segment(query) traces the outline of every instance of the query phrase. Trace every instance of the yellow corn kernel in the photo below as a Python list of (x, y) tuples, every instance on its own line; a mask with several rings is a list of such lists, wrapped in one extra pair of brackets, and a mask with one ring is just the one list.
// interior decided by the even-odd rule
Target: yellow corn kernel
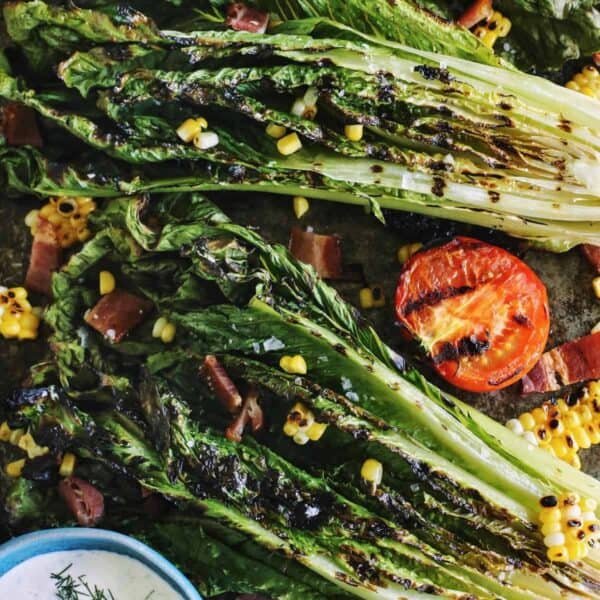
[(572, 81), (567, 82), (565, 86), (569, 89), (573, 90), (574, 91), (579, 91), (579, 86), (574, 80), (570, 80)]
[(588, 552), (588, 547), (586, 543), (578, 541), (579, 542), (567, 542), (566, 547), (567, 551), (569, 560), (572, 561), (580, 560), (586, 556)]
[(61, 477), (68, 477), (72, 475), (74, 471), (76, 462), (76, 456), (72, 453), (66, 452), (63, 457), (59, 469), (59, 473)]
[(593, 419), (593, 414), (589, 406), (585, 405), (584, 405), (579, 408), (579, 414), (582, 424), (590, 423)]
[(192, 142), (195, 137), (202, 131), (202, 129), (207, 127), (207, 121), (201, 118), (199, 119), (193, 119), (189, 118), (182, 123), (177, 129), (176, 132), (182, 141), (188, 143)]
[(581, 462), (578, 455), (574, 454), (570, 459), (568, 462), (577, 470), (581, 470)]
[(381, 483), (383, 474), (383, 467), (381, 463), (377, 460), (369, 458), (370, 459), (365, 460), (361, 468), (361, 476), (363, 480), (376, 486), (377, 486)]
[(20, 459), (9, 463), (5, 467), (5, 473), (10, 477), (16, 478), (21, 476), (21, 474), (25, 465), (25, 459)]
[(266, 134), (273, 138), (278, 139), (284, 136), (286, 132), (286, 127), (273, 123), (267, 125), (266, 130)]
[(360, 290), (359, 295), (359, 301), (361, 308), (366, 309), (364, 310), (370, 309), (374, 307), (373, 293), (370, 287), (365, 287)]
[(155, 322), (152, 331), (152, 337), (156, 338), (160, 338), (164, 329), (168, 322), (168, 320), (164, 317), (159, 317)]
[(565, 562), (569, 560), (568, 552), (566, 546), (563, 545), (559, 546), (555, 546), (547, 550), (547, 556), (550, 561), (555, 562)]
[(283, 356), (280, 360), (280, 368), (286, 372), (292, 374), (296, 374), (305, 375), (307, 372), (307, 365), (305, 359), (300, 355), (293, 356)]
[(42, 456), (48, 453), (49, 449), (46, 447), (40, 447), (35, 441), (31, 433), (27, 432), (18, 440), (17, 446), (23, 450), (27, 453), (29, 459), (33, 459), (37, 457)]
[(115, 290), (116, 285), (116, 281), (114, 275), (109, 271), (104, 270), (99, 272), (99, 291), (101, 295), (105, 295), (110, 293)]
[(411, 257), (423, 247), (423, 244), (419, 242), (408, 244), (402, 246), (398, 249), (397, 256), (399, 263), (403, 264), (408, 261), (410, 257)]
[(289, 420), (287, 420), (284, 425), (283, 427), (283, 431), (286, 436), (291, 437), (292, 437), (297, 434), (300, 429), (300, 426), (296, 422)]
[(344, 131), (346, 137), (351, 141), (356, 142), (361, 140), (363, 136), (364, 132), (364, 128), (362, 124), (351, 124), (345, 126)]
[(7, 422), (5, 420), (0, 426), (0, 441), (4, 442), (8, 442), (10, 440), (11, 430)]
[(558, 533), (562, 532), (562, 525), (560, 521), (556, 521), (552, 520), (543, 524), (541, 531), (542, 535), (547, 536), (551, 534)]
[(6, 338), (13, 338), (17, 337), (21, 329), (19, 321), (15, 316), (11, 315), (5, 315), (0, 322), (0, 333)]
[(564, 438), (560, 437), (554, 437), (551, 441), (551, 446), (553, 449), (556, 456), (561, 459), (567, 455), (568, 451), (568, 447)]
[(277, 142), (277, 148), (281, 155), (287, 156), (292, 154), (296, 152), (302, 148), (302, 144), (300, 139), (297, 133), (293, 132), (281, 138)]
[(315, 422), (306, 430), (306, 434), (311, 441), (318, 441), (322, 437), (325, 432), (327, 428), (327, 423), (321, 423)]
[(592, 284), (593, 290), (596, 296), (596, 297), (600, 298), (600, 276), (593, 278)]
[(293, 208), (296, 218), (300, 219), (303, 215), (307, 213), (310, 207), (309, 202), (305, 197), (299, 196), (293, 197)]
[(537, 407), (531, 411), (531, 415), (532, 415), (537, 425), (540, 425), (545, 424), (547, 417), (547, 412), (541, 407)]
[(9, 439), (9, 443), (13, 445), (17, 446), (21, 437), (25, 434), (25, 430), (23, 429), (17, 429), (11, 431)]
[(293, 440), (296, 444), (300, 445), (304, 445), (308, 443), (309, 441), (309, 437), (304, 431), (300, 430), (293, 436)]
[(170, 343), (174, 340), (176, 333), (176, 326), (172, 323), (168, 322), (163, 328), (161, 333), (160, 338), (163, 343)]
[(573, 429), (571, 434), (576, 442), (578, 447), (586, 449), (591, 446), (591, 442), (589, 437), (587, 433), (583, 427), (577, 427)]
[(522, 413), (518, 418), (522, 425), (525, 430), (531, 430), (535, 427), (536, 423), (534, 418), (530, 412)]
[(597, 501), (591, 498), (586, 498), (581, 501), (581, 505), (582, 509), (583, 510), (587, 512), (593, 512), (597, 509), (598, 505)]
[(578, 413), (572, 410), (571, 409), (568, 413), (563, 416), (563, 421), (566, 429), (573, 431), (572, 430), (581, 426), (581, 421), (580, 417)]
[(489, 48), (493, 48), (494, 45), (499, 36), (496, 32), (487, 30), (486, 28), (479, 28), (475, 30), (475, 33), (479, 38), (484, 45)]
[(550, 508), (543, 508), (541, 509), (538, 517), (541, 523), (545, 524), (555, 522), (560, 522), (562, 515), (560, 508), (556, 507), (552, 507)]

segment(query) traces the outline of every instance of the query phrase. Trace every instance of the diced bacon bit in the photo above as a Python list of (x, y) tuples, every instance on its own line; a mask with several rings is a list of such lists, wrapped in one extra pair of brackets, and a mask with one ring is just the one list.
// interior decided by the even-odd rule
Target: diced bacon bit
[(600, 246), (589, 244), (583, 244), (581, 247), (584, 255), (592, 266), (595, 268), (598, 273), (600, 273)]
[(231, 441), (236, 442), (240, 442), (246, 426), (250, 423), (252, 432), (255, 433), (262, 429), (264, 422), (264, 415), (261, 407), (258, 402), (258, 394), (255, 389), (251, 389), (244, 399), (243, 405), (241, 410), (225, 431), (225, 436)]
[(143, 321), (146, 316), (151, 310), (153, 305), (149, 300), (142, 298), (123, 290), (117, 289), (102, 297), (93, 308), (86, 313), (84, 319), (90, 326), (114, 343), (118, 343), (134, 328)]
[(3, 107), (2, 114), (2, 130), (8, 146), (20, 146), (29, 145), (41, 148), (43, 144), (39, 130), (35, 111), (29, 107), (16, 102), (10, 102)]
[(600, 379), (600, 332), (565, 343), (543, 354), (541, 358), (535, 366), (522, 380), (522, 390), (524, 394), (539, 392), (555, 391), (564, 386), (592, 379)]
[(269, 14), (240, 2), (228, 5), (226, 24), (235, 30), (256, 33), (265, 33), (269, 20)]
[(69, 477), (60, 481), (57, 490), (80, 525), (86, 527), (95, 526), (102, 517), (104, 513), (104, 499), (102, 494), (93, 485), (82, 479), (77, 477)]
[(201, 368), (200, 373), (223, 406), (230, 414), (237, 414), (242, 406), (242, 398), (237, 388), (215, 355), (207, 355)]
[(493, 14), (492, 0), (475, 0), (464, 12), (458, 19), (457, 23), (468, 29), (470, 29), (482, 21), (487, 20)]
[(51, 286), (52, 274), (61, 266), (62, 260), (62, 253), (56, 229), (50, 222), (45, 219), (38, 217), (38, 222), (36, 231), (33, 240), (28, 270), (25, 281), (25, 286), (28, 290), (51, 296)]
[(304, 231), (297, 226), (292, 229), (289, 245), (289, 249), (292, 255), (301, 262), (312, 265), (316, 271), (318, 275), (326, 279), (339, 279), (343, 277), (343, 270), (341, 246), (341, 239), (335, 235), (321, 235), (308, 231)]

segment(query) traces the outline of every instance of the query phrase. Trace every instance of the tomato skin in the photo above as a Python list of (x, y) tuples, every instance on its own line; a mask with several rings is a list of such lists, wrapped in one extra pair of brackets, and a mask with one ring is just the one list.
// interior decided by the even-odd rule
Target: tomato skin
[(443, 245), (417, 253), (405, 265), (401, 273), (396, 293), (396, 314), (398, 321), (420, 341), (431, 356), (435, 368), (444, 379), (459, 388), (476, 392), (499, 390), (519, 380), (534, 366), (542, 354), (547, 341), (550, 326), (548, 300), (545, 286), (533, 271), (522, 261), (503, 249), (475, 239), (460, 236)]

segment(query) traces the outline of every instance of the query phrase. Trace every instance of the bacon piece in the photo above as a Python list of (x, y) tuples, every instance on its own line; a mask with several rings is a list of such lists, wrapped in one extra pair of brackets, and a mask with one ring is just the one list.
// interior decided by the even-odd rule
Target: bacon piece
[(539, 392), (555, 391), (564, 386), (587, 380), (600, 378), (600, 333), (596, 333), (566, 343), (543, 354), (541, 358), (535, 366), (522, 380), (522, 390), (524, 394)]
[(313, 266), (319, 276), (328, 279), (338, 279), (343, 277), (343, 271), (341, 247), (341, 239), (335, 235), (320, 235), (312, 232), (304, 231), (297, 226), (292, 229), (289, 245), (290, 251), (294, 257), (300, 261)]
[(91, 484), (80, 478), (72, 476), (61, 480), (58, 485), (58, 491), (70, 510), (77, 520), (80, 525), (86, 527), (95, 526), (102, 517), (104, 513), (104, 499), (102, 494)]
[(87, 312), (84, 318), (89, 325), (104, 336), (110, 341), (114, 343), (120, 342), (126, 334), (142, 322), (153, 306), (149, 300), (142, 298), (123, 290), (117, 289), (112, 292), (103, 296), (92, 309)]
[(584, 255), (591, 265), (600, 273), (600, 246), (589, 244), (583, 244), (581, 247)]
[(600, 67), (600, 52), (596, 52), (592, 54), (592, 59), (596, 66)]
[(225, 409), (232, 414), (236, 414), (242, 406), (242, 398), (237, 388), (215, 355), (207, 355), (201, 368), (200, 373), (206, 381), (209, 387), (215, 394)]
[(456, 22), (468, 29), (473, 27), (480, 22), (490, 17), (493, 13), (492, 0), (475, 0), (463, 13)]
[(60, 266), (62, 262), (62, 252), (55, 227), (45, 219), (38, 217), (36, 232), (33, 239), (29, 265), (25, 281), (25, 286), (28, 290), (51, 296), (52, 291), (51, 286), (52, 275)]
[(227, 12), (226, 24), (235, 30), (256, 33), (265, 33), (269, 20), (269, 15), (268, 13), (249, 6), (243, 3), (239, 2), (228, 5)]
[(231, 441), (236, 442), (240, 442), (245, 429), (249, 423), (253, 432), (255, 433), (264, 427), (264, 415), (262, 409), (258, 403), (258, 394), (255, 389), (251, 389), (247, 396), (245, 397), (241, 411), (239, 413), (226, 430), (224, 435)]
[(29, 145), (41, 148), (43, 144), (37, 123), (36, 114), (34, 110), (26, 106), (16, 102), (11, 102), (3, 107), (2, 126), (4, 136), (8, 145), (13, 146), (20, 146)]

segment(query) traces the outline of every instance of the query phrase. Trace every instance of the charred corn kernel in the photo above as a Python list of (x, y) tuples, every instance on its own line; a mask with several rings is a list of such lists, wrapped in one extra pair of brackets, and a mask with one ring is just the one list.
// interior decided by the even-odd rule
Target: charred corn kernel
[(0, 290), (0, 335), (8, 339), (34, 339), (37, 335), (40, 320), (27, 298), (27, 292), (25, 288), (21, 287), (7, 288), (3, 286)]
[(397, 254), (398, 261), (402, 264), (408, 261), (410, 257), (411, 257), (423, 247), (423, 243), (417, 242), (415, 243), (407, 244), (399, 248)]
[(294, 356), (283, 356), (280, 360), (280, 368), (288, 373), (295, 374), (305, 375), (307, 372), (307, 365), (305, 359), (300, 355), (296, 355)]
[(364, 132), (364, 128), (362, 124), (351, 124), (345, 126), (344, 131), (346, 138), (354, 142), (360, 141), (362, 139)]
[(59, 475), (62, 477), (68, 477), (72, 475), (74, 471), (76, 462), (76, 458), (74, 454), (69, 452), (66, 452), (63, 457), (59, 469)]
[(164, 329), (168, 322), (168, 320), (164, 317), (159, 317), (155, 322), (152, 331), (152, 337), (156, 338), (160, 338)]
[(287, 419), (290, 422), (296, 423), (300, 429), (305, 430), (309, 428), (315, 421), (314, 415), (311, 410), (307, 408), (303, 403), (297, 402), (292, 408), (288, 414)]
[(547, 550), (547, 556), (550, 561), (555, 562), (564, 562), (568, 561), (568, 552), (566, 546), (555, 546)]
[(10, 477), (16, 478), (21, 476), (23, 469), (25, 465), (25, 459), (20, 459), (9, 463), (5, 467), (5, 473)]
[(507, 36), (511, 28), (511, 21), (505, 17), (498, 11), (494, 11), (487, 21), (482, 25), (476, 27), (473, 32), (482, 42), (485, 45), (490, 48), (493, 47), (498, 38)]
[(283, 137), (278, 140), (277, 144), (277, 148), (280, 153), (285, 156), (291, 155), (296, 152), (302, 148), (302, 144), (300, 139), (298, 135), (294, 132)]
[(275, 123), (271, 123), (267, 125), (266, 130), (267, 135), (273, 138), (278, 139), (284, 136), (286, 132), (286, 127), (282, 126)]
[(294, 421), (286, 420), (286, 421), (283, 427), (283, 431), (285, 435), (289, 437), (293, 437), (300, 430), (300, 426)]
[(379, 308), (385, 306), (385, 297), (382, 286), (378, 285), (373, 285), (361, 289), (359, 293), (359, 298), (360, 306), (364, 309)]
[(220, 140), (217, 133), (209, 130), (198, 133), (193, 140), (193, 145), (197, 148), (201, 150), (205, 150), (209, 149), (218, 145)]
[(25, 225), (29, 228), (37, 227), (37, 222), (39, 215), (39, 210), (35, 209), (28, 212), (25, 218)]
[(29, 460), (47, 454), (50, 450), (46, 447), (40, 447), (35, 441), (31, 433), (27, 432), (28, 433), (23, 434), (16, 445), (27, 453)]
[(99, 294), (104, 295), (111, 293), (115, 289), (116, 285), (116, 281), (114, 275), (109, 271), (104, 270), (99, 272)]
[(87, 219), (90, 213), (96, 208), (96, 203), (89, 197), (58, 197), (51, 199), (39, 210), (36, 219), (31, 212), (26, 219), (33, 236), (36, 232), (40, 217), (50, 222), (55, 227), (60, 246), (66, 249), (79, 241), (84, 241), (91, 235), (87, 227)]
[(300, 219), (303, 215), (307, 213), (310, 207), (309, 202), (305, 197), (299, 196), (293, 197), (293, 208), (296, 218)]
[(15, 429), (17, 430), (12, 430), (9, 437), (9, 443), (15, 446), (17, 446), (21, 438), (25, 433), (26, 432), (22, 429)]
[(365, 460), (361, 468), (361, 478), (365, 481), (377, 487), (381, 483), (383, 474), (383, 467), (381, 463), (374, 459), (370, 458)]
[(172, 323), (168, 322), (163, 328), (161, 333), (160, 338), (162, 342), (167, 344), (173, 342), (176, 334), (176, 326)]
[(306, 434), (311, 441), (318, 441), (322, 437), (325, 432), (327, 428), (327, 423), (320, 423), (316, 422), (310, 425), (306, 431)]
[(0, 426), (0, 441), (4, 442), (8, 442), (10, 438), (11, 430), (7, 422), (5, 420)]
[(193, 119), (191, 118), (186, 120), (177, 128), (176, 132), (182, 141), (187, 143), (192, 142), (199, 133), (209, 125), (204, 118), (199, 118)]
[(296, 115), (294, 116), (302, 117), (306, 109), (306, 104), (303, 98), (299, 98), (294, 101), (290, 110), (291, 114)]
[(572, 90), (577, 91), (593, 98), (600, 99), (600, 73), (595, 65), (585, 65), (583, 69), (572, 78), (566, 85), (566, 87)]

